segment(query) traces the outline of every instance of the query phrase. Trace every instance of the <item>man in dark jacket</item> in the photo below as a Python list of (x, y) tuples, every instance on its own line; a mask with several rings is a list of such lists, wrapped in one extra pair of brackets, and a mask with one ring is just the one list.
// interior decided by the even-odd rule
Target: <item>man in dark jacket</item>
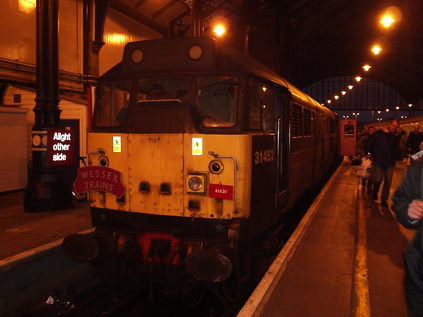
[(387, 201), (392, 180), (393, 170), (397, 156), (398, 148), (398, 139), (395, 134), (399, 126), (398, 120), (392, 120), (387, 129), (381, 130), (375, 133), (374, 137), (369, 138), (366, 145), (366, 152), (370, 153), (373, 163), (374, 172), (373, 177), (373, 190), (372, 188), (373, 199), (377, 200), (380, 186), (383, 179), (383, 187), (381, 197), (381, 205), (387, 207)]
[(408, 308), (410, 312), (409, 316), (423, 316), (423, 241), (422, 237), (423, 233), (422, 221), (423, 217), (423, 159), (415, 162), (410, 166), (404, 179), (401, 185), (395, 193), (393, 197), (393, 209), (396, 214), (397, 219), (404, 227), (417, 229), (413, 242), (409, 246), (405, 254), (405, 289), (407, 300)]
[(411, 154), (414, 154), (420, 151), (419, 146), (421, 141), (423, 141), (423, 133), (421, 132), (420, 131), (420, 125), (416, 125), (414, 128), (414, 130), (410, 132), (407, 141), (407, 147)]

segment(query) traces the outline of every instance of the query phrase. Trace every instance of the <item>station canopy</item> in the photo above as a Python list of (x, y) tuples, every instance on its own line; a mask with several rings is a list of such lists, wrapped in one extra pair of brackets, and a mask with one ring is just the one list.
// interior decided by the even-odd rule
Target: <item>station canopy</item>
[[(306, 87), (314, 83), (327, 79), (359, 75), (380, 83), (394, 90), (407, 102), (419, 103), (423, 98), (423, 0), (393, 0), (388, 2), (380, 0), (321, 0), (201, 0), (203, 21), (210, 21), (217, 16), (224, 16), (230, 25), (228, 33), (234, 32), (245, 33), (247, 24), (252, 26), (253, 52), (263, 61), (276, 56), (278, 60), (266, 64), (279, 68), (280, 72), (298, 87)], [(191, 19), (191, 7), (194, 1), (186, 0), (111, 0), (110, 7), (135, 19), (160, 33), (165, 37), (189, 36)], [(380, 22), (382, 15), (387, 12), (393, 15), (394, 21), (390, 28), (385, 28)], [(382, 50), (376, 56), (371, 50), (374, 44), (378, 44)], [(372, 68), (366, 73), (361, 67), (368, 63)], [(264, 51), (272, 51), (270, 55), (264, 57)]]

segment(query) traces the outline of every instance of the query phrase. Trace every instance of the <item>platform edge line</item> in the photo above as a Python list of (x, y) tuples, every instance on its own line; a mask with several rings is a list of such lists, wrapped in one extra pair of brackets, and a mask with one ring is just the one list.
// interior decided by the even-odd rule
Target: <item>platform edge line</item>
[[(0, 260), (0, 272), (5, 272), (10, 270), (19, 265), (24, 264), (29, 262), (33, 259), (47, 254), (52, 252), (57, 249), (62, 244), (63, 238), (50, 242), (35, 248), (30, 249), (9, 257)], [(92, 232), (94, 228), (89, 229), (78, 232), (80, 234), (86, 234)]]
[(327, 192), (344, 165), (345, 159), (338, 167), (317, 197), (307, 211), (305, 215), (296, 229), (277, 256), (275, 260), (272, 264), (240, 311), (238, 312), (237, 317), (243, 317), (260, 316), (264, 307), (277, 283), (283, 274), (287, 264), (295, 252), (303, 235), (310, 223)]
[(358, 220), (357, 218), (358, 224), (356, 234), (357, 234), (356, 247), (354, 258), (354, 278), (353, 283), (355, 304), (353, 312), (353, 316), (358, 317), (371, 317), (368, 272), (367, 249), (366, 224), (365, 213), (363, 206), (362, 196), (359, 191), (359, 187), (357, 184), (356, 198), (357, 196), (357, 203), (356, 207)]

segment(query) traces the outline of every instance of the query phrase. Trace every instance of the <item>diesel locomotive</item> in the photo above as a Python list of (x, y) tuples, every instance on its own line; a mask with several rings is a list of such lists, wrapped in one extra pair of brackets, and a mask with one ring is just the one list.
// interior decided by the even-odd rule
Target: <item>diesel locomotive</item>
[(295, 87), (285, 79), (244, 53), (222, 46), (208, 37), (151, 40), (127, 43), (122, 60), (99, 79), (92, 128), (88, 137), (88, 166), (82, 183), (89, 192), (89, 203), (95, 232), (89, 235), (71, 235), (64, 240), (63, 247), (72, 258), (79, 261), (99, 261), (103, 252), (134, 250), (139, 261), (151, 265), (155, 263), (181, 268), (197, 280), (214, 283), (225, 281), (239, 269), (238, 256), (246, 246), (281, 221), (282, 217), (307, 190), (313, 189), (338, 158), (337, 119), (334, 113)]

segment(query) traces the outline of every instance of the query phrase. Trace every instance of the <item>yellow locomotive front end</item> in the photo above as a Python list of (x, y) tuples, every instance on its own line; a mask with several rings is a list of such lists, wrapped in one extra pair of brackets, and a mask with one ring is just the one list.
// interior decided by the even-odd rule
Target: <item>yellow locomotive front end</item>
[(152, 215), (196, 218), (227, 219), (249, 217), (249, 194), (251, 174), (251, 135), (223, 135), (190, 133), (172, 134), (94, 133), (89, 133), (90, 164), (102, 166), (107, 161), (107, 166), (121, 172), (123, 185), (125, 189), (124, 195), (119, 198), (107, 191), (95, 191), (90, 193), (91, 207), (113, 211)]
[[(99, 166), (119, 173), (124, 192), (118, 198), (114, 191), (97, 189), (90, 192), (90, 201), (93, 224), (97, 229), (118, 235), (118, 245), (136, 240), (142, 259), (146, 262), (164, 262), (168, 264), (188, 266), (190, 274), (203, 281), (218, 281), (226, 279), (232, 272), (231, 255), (241, 239), (241, 222), (249, 217), (250, 207), (252, 136), (248, 134), (233, 133), (237, 120), (240, 89), (242, 78), (225, 75), (206, 75), (197, 77), (167, 78), (160, 77), (136, 78), (130, 82), (122, 81), (105, 83), (98, 89), (98, 97), (103, 103), (99, 105), (95, 116), (96, 127), (89, 135), (89, 163), (91, 167)], [(104, 105), (115, 105), (114, 111), (100, 111)], [(158, 95), (152, 91), (160, 86), (167, 94)], [(201, 265), (205, 261), (213, 264), (211, 269)], [(161, 253), (159, 259), (153, 254)]]

